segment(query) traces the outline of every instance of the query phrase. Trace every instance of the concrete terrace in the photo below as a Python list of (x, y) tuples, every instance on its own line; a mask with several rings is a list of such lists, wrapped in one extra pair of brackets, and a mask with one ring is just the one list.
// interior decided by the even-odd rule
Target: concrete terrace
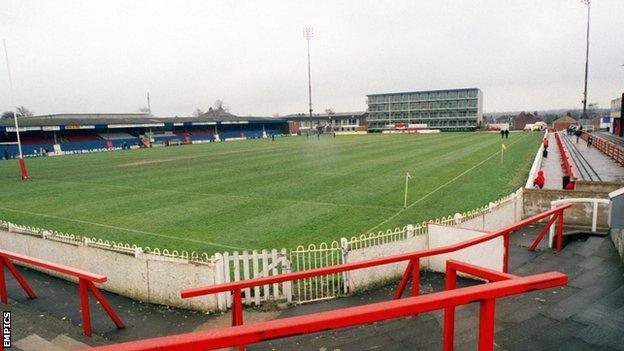
[[(624, 167), (620, 166), (599, 150), (594, 147), (588, 147), (587, 143), (582, 139), (576, 140), (576, 136), (568, 136), (562, 133), (562, 139), (569, 153), (573, 171), (579, 180), (598, 182), (613, 182), (624, 183)], [(554, 133), (550, 133), (548, 137), (549, 139), (548, 157), (543, 159), (542, 166), (546, 180), (544, 188), (549, 189), (561, 190), (563, 173), (561, 156)]]
[[(568, 274), (570, 283), (566, 287), (540, 291), (498, 300), (496, 308), (496, 348), (502, 350), (624, 350), (624, 267), (610, 239), (603, 237), (590, 237), (585, 241), (571, 241), (558, 256), (543, 245), (534, 253), (526, 249), (542, 226), (538, 225), (512, 234), (510, 272), (520, 276), (549, 271), (558, 271)], [(46, 343), (64, 335), (85, 344), (98, 345), (227, 326), (230, 320), (230, 313), (212, 315), (141, 303), (109, 293), (104, 293), (127, 325), (126, 329), (118, 330), (95, 302), (91, 304), (94, 338), (82, 337), (77, 285), (23, 267), (24, 275), (40, 298), (29, 301), (12, 278), (7, 278), (10, 303), (7, 309), (13, 311), (13, 341), (21, 345), (11, 349), (25, 351), (53, 350)], [(440, 350), (442, 313), (438, 311), (407, 318), (403, 318), (342, 330), (300, 336), (249, 346), (250, 350)], [(394, 284), (356, 295), (328, 301), (292, 307), (282, 311), (245, 311), (244, 319), (246, 323), (305, 314), (391, 299)], [(456, 346), (458, 350), (475, 349), (478, 330), (478, 304), (472, 304), (457, 309)], [(421, 293), (443, 290), (443, 274), (422, 272)], [(459, 281), (459, 286), (471, 285), (477, 282), (463, 279)], [(72, 349), (60, 347), (54, 350)]]

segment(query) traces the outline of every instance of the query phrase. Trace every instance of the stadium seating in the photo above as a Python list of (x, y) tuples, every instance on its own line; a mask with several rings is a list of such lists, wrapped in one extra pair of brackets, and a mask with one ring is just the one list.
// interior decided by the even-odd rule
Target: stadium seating
[(210, 141), (214, 140), (214, 131), (212, 130), (194, 130), (190, 133), (192, 140), (201, 141), (211, 140)]
[(45, 144), (50, 145), (54, 144), (54, 139), (50, 138), (29, 137), (22, 137), (21, 139), (22, 145), (40, 145)]
[(141, 145), (141, 140), (137, 137), (127, 133), (100, 133), (99, 135), (102, 139), (106, 140), (110, 140), (115, 148), (122, 147), (124, 143), (128, 146), (137, 145)]

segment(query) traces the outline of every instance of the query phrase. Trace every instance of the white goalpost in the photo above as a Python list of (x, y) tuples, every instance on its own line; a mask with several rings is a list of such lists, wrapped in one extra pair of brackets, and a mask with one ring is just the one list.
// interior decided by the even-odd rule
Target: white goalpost
[(12, 80), (9, 63), (8, 52), (6, 44), (6, 40), (3, 40), (4, 47), (5, 51), (5, 56), (8, 76), (9, 86), (10, 103), (13, 108), (13, 116), (15, 128), (16, 138), (17, 142), (11, 144), (17, 144), (18, 148), (18, 160), (20, 168), (21, 176), (21, 180), (27, 180), (28, 178), (27, 170), (23, 155), (19, 130), (19, 126), (16, 112), (16, 108), (14, 104), (13, 95), (13, 89)]

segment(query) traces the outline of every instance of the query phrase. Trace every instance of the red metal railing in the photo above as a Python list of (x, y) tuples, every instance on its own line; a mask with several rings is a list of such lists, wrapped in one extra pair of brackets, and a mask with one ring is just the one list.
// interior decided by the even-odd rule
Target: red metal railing
[[(460, 271), (494, 281), (514, 278), (513, 281), (520, 279), (508, 274), (509, 236), (512, 232), (550, 216), (546, 224), (529, 250), (534, 250), (550, 227), (557, 221), (557, 253), (562, 249), (563, 227), (563, 212), (573, 204), (566, 204), (525, 219), (515, 224), (470, 240), (442, 247), (339, 265), (279, 275), (185, 290), (181, 292), (182, 299), (224, 292), (229, 292), (233, 295), (232, 312), (232, 326), (239, 328), (246, 327), (245, 332), (234, 332), (227, 329), (220, 329), (209, 332), (186, 334), (119, 345), (113, 345), (125, 350), (200, 350), (239, 345), (240, 350), (245, 350), (243, 345), (273, 338), (304, 333), (310, 333), (317, 330), (306, 323), (310, 317), (329, 323), (336, 320), (344, 321), (336, 324), (335, 328), (368, 323), (372, 321), (394, 318), (408, 314), (398, 314), (394, 317), (375, 317), (373, 311), (383, 315), (386, 308), (393, 308), (393, 304), (386, 305), (382, 304), (369, 310), (366, 305), (361, 308), (371, 314), (364, 319), (357, 316), (361, 311), (356, 308), (336, 311), (331, 314), (317, 314), (298, 317), (290, 324), (277, 321), (262, 323), (263, 327), (248, 327), (243, 325), (242, 290), (247, 288), (372, 267), (394, 263), (409, 261), (406, 269), (394, 295), (394, 300), (401, 299), (410, 277), (412, 281), (411, 298), (419, 296), (420, 274), (420, 258), (453, 252), (491, 240), (502, 236), (504, 240), (503, 273), (452, 261), (449, 269), (453, 272)], [(493, 322), (494, 301), (490, 298), (483, 298), (488, 296), (489, 290), (482, 290), (484, 295), (471, 301), (483, 300), (482, 311), (487, 317), (481, 321), (486, 330)], [(442, 303), (430, 310), (457, 306), (464, 303), (447, 302), (444, 306), (442, 301), (450, 296), (440, 294), (440, 301), (434, 299), (435, 303)], [(409, 310), (421, 308), (421, 300), (414, 300), (412, 305), (399, 305)], [(453, 278), (448, 278), (447, 287), (454, 288)], [(332, 329), (319, 322), (319, 330)], [(489, 332), (485, 331), (484, 339), (490, 338)], [(283, 332), (272, 329), (284, 327)], [(100, 350), (112, 350), (116, 348), (104, 348)], [(424, 311), (425, 310), (417, 310), (411, 314)], [(238, 335), (229, 338), (225, 335)]]
[[(592, 145), (606, 155), (611, 158), (617, 163), (622, 166), (624, 166), (624, 147), (616, 144), (604, 138), (592, 134)], [(582, 137), (586, 142), (590, 134), (583, 131)]]
[[(145, 351), (149, 350), (172, 351), (189, 351), (212, 350), (244, 344), (250, 344), (280, 338), (356, 326), (385, 320), (398, 318), (441, 309), (445, 310), (444, 350), (453, 350), (453, 340), (450, 335), (454, 326), (454, 307), (475, 302), (480, 302), (479, 335), (479, 350), (493, 350), (495, 305), (496, 299), (532, 291), (556, 287), (567, 284), (567, 275), (557, 272), (543, 273), (525, 277), (517, 277), (454, 261), (447, 261), (447, 269), (452, 272), (465, 271), (496, 281), (491, 283), (431, 293), (430, 294), (317, 313), (251, 324), (155, 338), (93, 348), (83, 350), (106, 351), (120, 350), (129, 351)], [(454, 284), (455, 273), (447, 282), (448, 287)]]
[(564, 170), (566, 175), (570, 177), (570, 182), (574, 184), (576, 180), (570, 161), (569, 156), (567, 149), (563, 143), (559, 132), (556, 132), (555, 135), (557, 144), (560, 152), (560, 156), (562, 160)]
[(84, 334), (88, 336), (92, 336), (92, 330), (90, 317), (89, 300), (88, 292), (90, 291), (99, 302), (102, 307), (119, 329), (126, 327), (105, 298), (94, 284), (106, 282), (108, 277), (96, 274), (34, 258), (0, 249), (0, 299), (4, 304), (8, 303), (6, 284), (4, 273), (4, 267), (7, 267), (29, 298), (33, 299), (37, 297), (33, 290), (13, 264), (13, 260), (26, 264), (53, 271), (74, 277), (78, 279)]

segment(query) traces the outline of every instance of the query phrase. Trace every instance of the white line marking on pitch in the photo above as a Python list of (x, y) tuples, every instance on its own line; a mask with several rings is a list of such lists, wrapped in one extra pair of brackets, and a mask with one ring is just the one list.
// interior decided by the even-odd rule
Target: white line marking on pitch
[[(427, 198), (431, 195), (435, 193), (444, 187), (455, 181), (464, 175), (481, 165), (501, 152), (501, 149), (479, 163), (471, 167), (458, 175), (452, 179), (441, 185), (427, 194), (412, 203), (405, 208), (401, 209), (396, 213), (364, 233), (369, 233), (371, 232), (380, 226), (386, 223), (400, 215), (400, 214), (414, 206), (416, 204)], [(508, 145), (508, 147), (525, 138), (526, 138), (526, 134), (525, 136), (520, 138), (513, 142)]]
[(4, 207), (0, 207), (0, 209), (8, 211), (33, 215), (50, 218), (63, 220), (92, 225), (99, 226), (107, 228), (112, 229), (141, 234), (156, 236), (171, 239), (191, 242), (203, 244), (213, 246), (226, 248), (238, 250), (251, 250), (245, 248), (210, 242), (192, 239), (184, 238), (144, 231), (128, 228), (119, 227), (110, 225), (93, 222), (57, 216), (27, 211), (8, 208)]
[(124, 186), (111, 184), (79, 181), (73, 181), (54, 179), (37, 179), (37, 181), (59, 182), (62, 183), (76, 184), (100, 186), (111, 187), (122, 189), (147, 191), (160, 192), (197, 196), (221, 197), (242, 199), (247, 200), (255, 200), (281, 202), (300, 204), (319, 205), (352, 208), (357, 208), (390, 210), (394, 210), (398, 208), (397, 206), (392, 207), (388, 206), (375, 206), (351, 204), (344, 204), (327, 202), (323, 202), (304, 200), (295, 200), (272, 198), (268, 198), (256, 196), (248, 196), (228, 194), (197, 192), (188, 192), (170, 189), (158, 189), (139, 187)]

